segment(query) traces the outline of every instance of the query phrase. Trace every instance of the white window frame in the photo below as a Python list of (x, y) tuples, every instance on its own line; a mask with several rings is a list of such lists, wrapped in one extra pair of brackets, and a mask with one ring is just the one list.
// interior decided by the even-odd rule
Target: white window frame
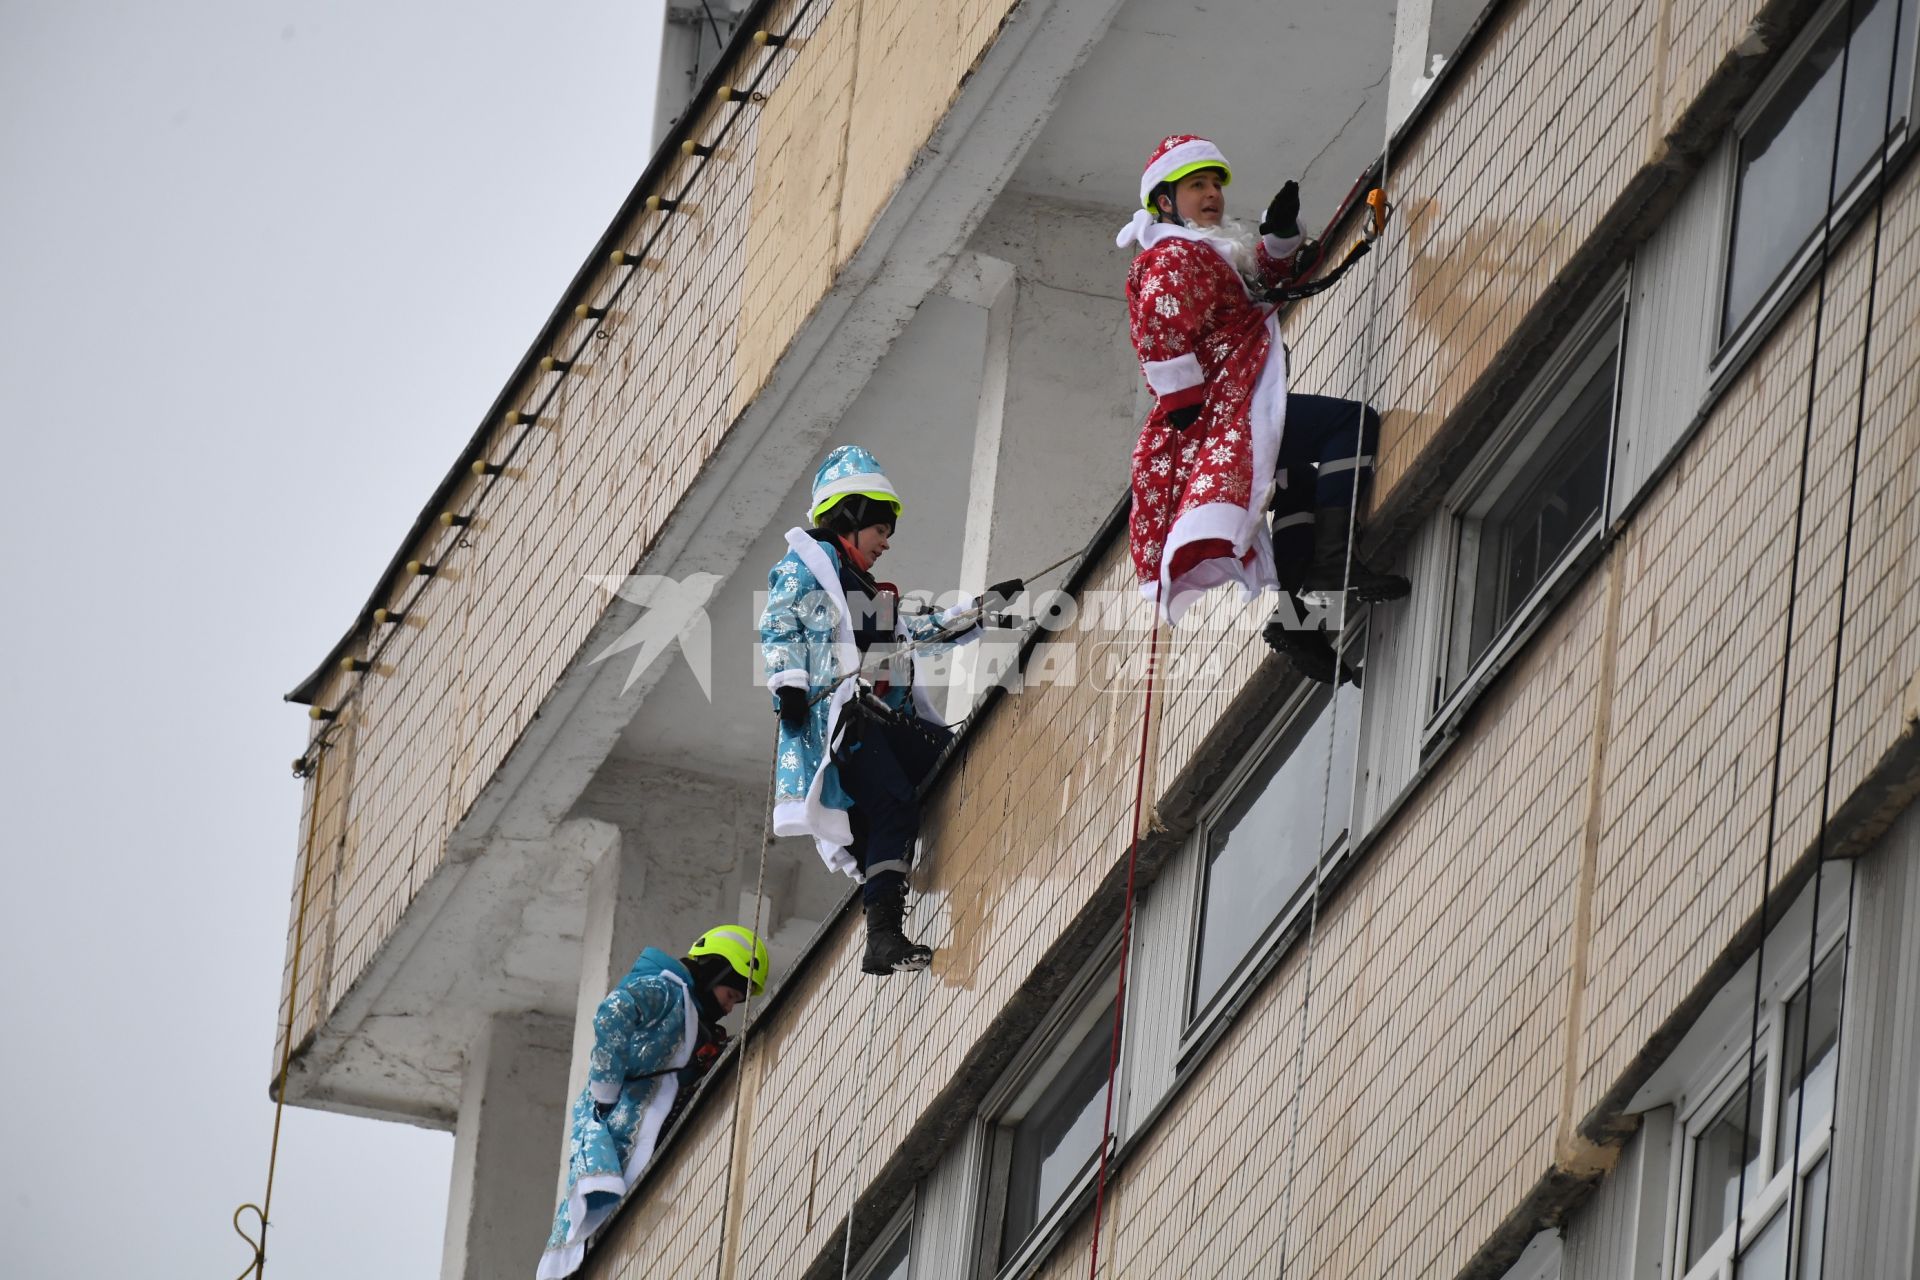
[[(1780, 96), (1789, 80), (1834, 23), (1845, 19), (1848, 0), (1832, 0), (1807, 24), (1736, 119), (1726, 144), (1712, 162), (1725, 166), (1723, 205), (1718, 218), (1718, 250), (1709, 310), (1712, 355), (1707, 375), (1709, 405), (1722, 393), (1771, 334), (1817, 272), (1823, 223), (1817, 223), (1807, 244), (1783, 265), (1773, 285), (1761, 295), (1748, 315), (1724, 339), (1726, 296), (1733, 244), (1733, 217), (1737, 204), (1739, 143)], [(1882, 150), (1837, 195), (1829, 213), (1837, 239), (1863, 207), (1885, 158), (1898, 156), (1912, 139), (1912, 122), (1920, 108), (1920, 15), (1913, 0), (1895, 0), (1905, 9), (1901, 22), (1911, 27), (1907, 55), (1911, 68), (1908, 98), (1894, 101), (1896, 117)], [(1828, 165), (1809, 177), (1826, 186)]]
[(914, 1280), (917, 1260), (913, 1246), (913, 1230), (915, 1223), (917, 1191), (911, 1194), (882, 1231), (866, 1249), (851, 1271), (852, 1280), (873, 1280), (879, 1264), (888, 1252), (904, 1237), (908, 1243), (906, 1280)]
[[(1197, 1009), (1193, 1007), (1193, 991), (1198, 975), (1207, 890), (1207, 846), (1213, 832), (1253, 778), (1289, 733), (1310, 731), (1316, 701), (1337, 696), (1344, 685), (1329, 695), (1328, 686), (1306, 681), (1292, 695), (1208, 803), (1188, 843), (1192, 855), (1191, 918), (1186, 932), (1180, 1001), (1182, 1029), (1175, 1061), (1184, 1063), (1209, 1040), (1217, 1026), (1243, 1003), (1251, 987), (1262, 978), (1277, 952), (1287, 945), (1310, 905), (1314, 877), (1304, 880), (1250, 945), (1216, 992)], [(1322, 881), (1333, 878), (1349, 859), (1355, 845), (1349, 828), (1320, 853)], [(1364, 730), (1364, 693), (1355, 693), (1362, 701), (1353, 710), (1355, 732)], [(1364, 744), (1350, 783), (1355, 790), (1363, 784)], [(1364, 637), (1357, 647), (1348, 647), (1349, 661), (1357, 657), (1364, 671)], [(1355, 813), (1350, 792), (1348, 815)]]
[[(1671, 1105), (1675, 1111), (1663, 1257), (1675, 1280), (1697, 1280), (1723, 1276), (1730, 1260), (1733, 1233), (1729, 1230), (1691, 1269), (1685, 1268), (1694, 1175), (1694, 1141), (1710, 1125), (1728, 1099), (1737, 1094), (1747, 1069), (1757, 955), (1720, 989), (1678, 1045), (1626, 1107), (1634, 1113)], [(1763, 1077), (1754, 1105), (1762, 1131), (1761, 1150), (1770, 1169), (1773, 1162), (1784, 1039), (1784, 1009), (1808, 980), (1813, 888), (1810, 884), (1774, 925), (1764, 946), (1766, 971), (1761, 980), (1762, 1010), (1760, 1060)], [(1750, 1246), (1782, 1208), (1793, 1181), (1800, 1179), (1830, 1150), (1832, 1116), (1827, 1132), (1804, 1146), (1798, 1168), (1770, 1172), (1759, 1190), (1749, 1184), (1740, 1233), (1742, 1246)], [(1826, 963), (1849, 944), (1847, 900), (1852, 890), (1852, 863), (1832, 860), (1826, 866), (1818, 931), (1819, 963)], [(1802, 1228), (1794, 1228), (1795, 1241), (1804, 1238)]]
[[(998, 1260), (1003, 1242), (1015, 1127), (1062, 1069), (1097, 1020), (1112, 1018), (1107, 1006), (1116, 991), (1117, 933), (1099, 949), (1099, 959), (1077, 978), (983, 1102), (983, 1183), (973, 1265), (967, 1273), (979, 1280), (1011, 1280), (1031, 1274), (1051, 1252), (1085, 1197), (1091, 1194), (1099, 1163), (1098, 1143), (1089, 1166), (1066, 1187), (1051, 1206), (1042, 1208), (1030, 1233), (1003, 1266)], [(1107, 1140), (1107, 1155), (1110, 1159), (1122, 1132), (1128, 1080), (1126, 1044), (1131, 1035), (1122, 1023), (1122, 1040), (1112, 1082), (1113, 1125)]]
[[(1434, 751), (1452, 737), (1466, 713), (1589, 566), (1605, 538), (1625, 373), (1630, 278), (1624, 271), (1613, 279), (1529, 386), (1494, 437), (1450, 491), (1443, 504), (1444, 588), (1437, 602), (1442, 613), (1435, 667), (1434, 704), (1422, 732), (1423, 754)], [(1462, 552), (1465, 512), (1485, 505), (1518, 466), (1554, 439), (1570, 400), (1582, 384), (1575, 374), (1605, 346), (1589, 348), (1611, 328), (1613, 332), (1614, 370), (1600, 510), (1590, 529), (1572, 543), (1450, 686), (1455, 646), (1470, 642), (1470, 620), (1464, 617), (1457, 583), (1462, 572), (1473, 572)]]

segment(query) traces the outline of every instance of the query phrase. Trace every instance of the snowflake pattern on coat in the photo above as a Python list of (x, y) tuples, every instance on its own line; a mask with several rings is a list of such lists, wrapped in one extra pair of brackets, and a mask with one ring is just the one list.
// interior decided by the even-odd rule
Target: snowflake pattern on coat
[[(617, 987), (596, 1008), (588, 1081), (571, 1106), (566, 1194), (557, 1210), (538, 1274), (544, 1280), (567, 1275), (579, 1266), (586, 1241), (615, 1209), (629, 1184), (628, 1171), (637, 1174), (649, 1156), (678, 1083), (673, 1073), (690, 1059), (697, 1024), (691, 1011), (691, 976), (680, 962), (654, 948), (646, 948)], [(604, 1119), (597, 1112), (596, 1101), (614, 1103)]]
[[(1252, 548), (1236, 558), (1232, 539), (1206, 536), (1176, 546), (1171, 564), (1161, 563), (1171, 530), (1180, 517), (1211, 503), (1243, 507), (1265, 495), (1272, 476), (1255, 477), (1250, 413), (1256, 385), (1271, 353), (1270, 306), (1255, 300), (1239, 273), (1207, 240), (1170, 229), (1133, 260), (1126, 287), (1132, 340), (1146, 372), (1153, 365), (1190, 357), (1198, 362), (1199, 384), (1160, 392), (1138, 440), (1132, 458), (1130, 546), (1136, 574), (1149, 595), (1156, 596), (1161, 583), (1188, 579), (1209, 560), (1253, 562)], [(1294, 257), (1276, 258), (1263, 238), (1257, 253), (1263, 282), (1273, 286), (1289, 280)], [(1169, 411), (1198, 403), (1200, 418), (1184, 432), (1170, 425)]]
[[(811, 835), (828, 867), (858, 877), (854, 861), (845, 849), (851, 838), (843, 814), (853, 806), (828, 749), (838, 714), (837, 701), (824, 695), (860, 663), (837, 574), (840, 550), (797, 529), (788, 532), (789, 550), (769, 573), (769, 595), (758, 624), (764, 672), (770, 690), (785, 686), (804, 688), (814, 700), (806, 726), (797, 730), (780, 721), (775, 751), (774, 830), (779, 835)], [(929, 643), (970, 600), (945, 611), (911, 616), (895, 613), (895, 640), (923, 642), (927, 654), (947, 646)], [(912, 697), (897, 683), (886, 698), (895, 708), (938, 723), (924, 689), (915, 686)], [(806, 558), (817, 554), (822, 569), (835, 576), (825, 585)], [(977, 628), (952, 639), (965, 644), (979, 635)]]

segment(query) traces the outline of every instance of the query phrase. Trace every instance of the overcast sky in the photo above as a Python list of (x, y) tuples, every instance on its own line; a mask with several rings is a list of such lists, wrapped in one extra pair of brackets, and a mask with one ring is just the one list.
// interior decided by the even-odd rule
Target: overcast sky
[[(0, 647), (0, 804), (7, 878), (0, 899), (0, 1274), (217, 1278), (239, 1274), (251, 1256), (227, 1223), (235, 1205), (262, 1194), (272, 1113), (267, 1088), (301, 796), (289, 773), (308, 722), (281, 698), (336, 640), (647, 160), (661, 0), (278, 2), (274, 0), (0, 0), (0, 404), (6, 436), (0, 543), (8, 626)], [(269, 1276), (277, 1280), (437, 1276), (452, 1142), (448, 1134), (289, 1109), (283, 1135)]]

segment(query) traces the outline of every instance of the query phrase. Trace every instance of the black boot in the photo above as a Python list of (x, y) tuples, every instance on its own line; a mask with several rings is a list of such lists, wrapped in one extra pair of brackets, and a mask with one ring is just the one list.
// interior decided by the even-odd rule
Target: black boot
[(1341, 659), (1323, 631), (1303, 629), (1288, 625), (1298, 616), (1283, 603), (1264, 627), (1262, 634), (1267, 644), (1291, 663), (1304, 676), (1319, 683), (1360, 685), (1360, 675), (1352, 666)]
[(914, 972), (927, 969), (932, 957), (932, 949), (908, 939), (903, 932), (906, 890), (903, 883), (897, 890), (884, 893), (865, 904), (866, 922), (866, 949), (862, 965), (863, 973), (885, 976), (895, 972)]
[(1316, 508), (1313, 562), (1307, 570), (1300, 590), (1312, 592), (1340, 592), (1344, 586), (1357, 602), (1372, 603), (1398, 599), (1410, 594), (1410, 583), (1404, 576), (1376, 571), (1364, 562), (1356, 552), (1350, 559), (1346, 553), (1351, 509), (1344, 506)]

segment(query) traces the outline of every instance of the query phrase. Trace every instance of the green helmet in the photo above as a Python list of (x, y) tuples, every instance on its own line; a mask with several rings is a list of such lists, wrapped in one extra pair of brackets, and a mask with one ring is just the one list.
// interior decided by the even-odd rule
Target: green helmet
[(765, 945), (752, 930), (740, 925), (722, 925), (708, 929), (687, 951), (689, 957), (712, 955), (722, 957), (740, 978), (747, 983), (750, 993), (755, 996), (763, 994), (766, 979), (770, 971), (769, 955)]

